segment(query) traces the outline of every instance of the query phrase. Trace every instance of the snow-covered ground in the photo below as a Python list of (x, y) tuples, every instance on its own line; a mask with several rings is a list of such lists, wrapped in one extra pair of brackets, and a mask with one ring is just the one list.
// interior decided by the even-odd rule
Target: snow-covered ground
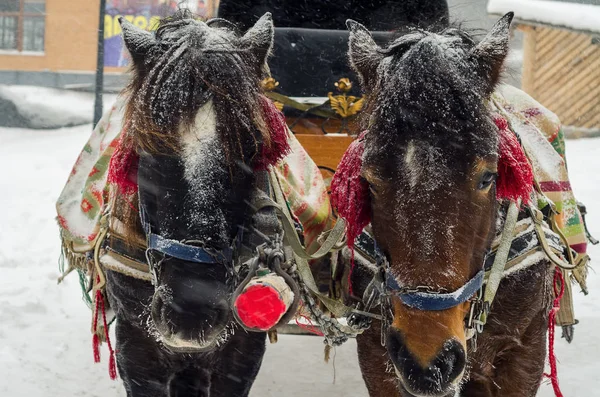
[[(58, 229), (54, 220), (54, 205), (74, 161), (90, 133), (91, 125), (55, 130), (0, 129), (0, 258), (0, 397), (126, 396), (119, 381), (110, 381), (107, 373), (106, 350), (101, 364), (93, 364), (90, 329), (91, 316), (81, 297), (77, 277), (71, 274), (62, 285), (57, 285), (59, 249)], [(335, 352), (335, 365), (323, 363), (323, 345), (319, 337), (280, 335), (280, 343), (269, 345), (263, 367), (252, 392), (252, 396), (367, 396), (357, 365), (354, 340)], [(569, 346), (563, 339), (557, 342), (560, 381), (565, 396), (600, 396), (600, 332), (600, 277), (592, 271), (589, 280), (590, 296), (576, 295), (576, 311), (580, 323), (576, 329), (575, 341)], [(600, 139), (568, 141), (567, 152), (572, 181), (577, 197), (588, 205), (590, 229), (600, 236)], [(539, 395), (545, 397), (553, 395), (551, 386), (545, 385)], [(590, 251), (594, 258), (600, 258), (600, 249), (593, 247)]]
[[(33, 128), (58, 128), (66, 126), (73, 126), (91, 123), (93, 119), (94, 103), (94, 93), (88, 92), (81, 92), (34, 86), (0, 85), (0, 100), (11, 102), (16, 108), (18, 113), (26, 120), (28, 124), (0, 124), (6, 126), (25, 126)], [(104, 108), (113, 104), (116, 98), (116, 94), (103, 94)], [(0, 115), (1, 122), (4, 115)]]

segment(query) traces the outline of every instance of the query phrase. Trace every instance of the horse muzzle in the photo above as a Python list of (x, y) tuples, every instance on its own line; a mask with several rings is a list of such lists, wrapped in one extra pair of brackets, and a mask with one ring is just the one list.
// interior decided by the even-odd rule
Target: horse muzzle
[(231, 323), (232, 317), (229, 303), (230, 289), (225, 283), (213, 278), (194, 277), (190, 272), (186, 272), (184, 276), (175, 271), (167, 270), (166, 277), (161, 277), (161, 282), (156, 288), (152, 300), (150, 314), (155, 328), (162, 342), (172, 350), (180, 352), (199, 352), (211, 350), (225, 340), (227, 335), (227, 325)]
[(466, 354), (463, 345), (455, 339), (450, 339), (445, 342), (439, 352), (429, 361), (425, 363), (418, 359), (415, 354), (408, 349), (400, 332), (394, 329), (390, 329), (387, 336), (387, 350), (392, 361), (402, 389), (411, 396), (443, 397), (454, 394), (462, 378), (466, 365)]

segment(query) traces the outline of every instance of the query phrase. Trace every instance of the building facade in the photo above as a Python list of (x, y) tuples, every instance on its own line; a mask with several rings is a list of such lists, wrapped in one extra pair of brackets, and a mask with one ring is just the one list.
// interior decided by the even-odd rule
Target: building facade
[[(93, 84), (97, 61), (97, 48), (100, 11), (100, 0), (0, 0), (0, 84), (18, 84), (37, 85), (61, 88), (93, 89)], [(119, 89), (122, 85), (122, 75), (128, 64), (128, 57), (122, 46), (118, 17), (123, 16), (131, 22), (142, 28), (150, 30), (155, 27), (158, 19), (174, 11), (182, 1), (179, 0), (107, 0), (104, 19), (104, 53), (105, 89)], [(210, 17), (215, 13), (216, 3), (211, 0), (187, 0), (187, 7), (201, 16)]]

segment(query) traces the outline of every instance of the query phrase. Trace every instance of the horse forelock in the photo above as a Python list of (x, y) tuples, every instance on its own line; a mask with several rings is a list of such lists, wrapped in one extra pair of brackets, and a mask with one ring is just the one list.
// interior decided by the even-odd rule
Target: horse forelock
[(195, 20), (190, 12), (182, 11), (160, 21), (155, 36), (158, 44), (149, 52), (141, 65), (134, 65), (131, 83), (127, 89), (130, 99), (127, 109), (127, 116), (131, 121), (131, 133), (138, 147), (149, 152), (173, 153), (181, 150), (181, 136), (185, 131), (196, 128), (198, 110), (211, 99), (217, 116), (216, 131), (229, 165), (241, 160), (247, 162), (258, 152), (261, 143), (269, 140), (269, 134), (264, 115), (257, 103), (260, 95), (259, 79), (253, 63), (254, 59), (243, 46), (237, 32), (223, 28), (211, 28), (203, 22)]
[(475, 43), (468, 33), (457, 28), (447, 28), (437, 33), (417, 30), (400, 37), (382, 51), (384, 57), (378, 68), (378, 82), (369, 96), (368, 108), (370, 133), (366, 141), (378, 141), (372, 146), (403, 147), (413, 140), (427, 141), (443, 150), (447, 147), (452, 150), (482, 157), (496, 152), (497, 138), (486, 104), (486, 83), (475, 71), (476, 66), (470, 53)]

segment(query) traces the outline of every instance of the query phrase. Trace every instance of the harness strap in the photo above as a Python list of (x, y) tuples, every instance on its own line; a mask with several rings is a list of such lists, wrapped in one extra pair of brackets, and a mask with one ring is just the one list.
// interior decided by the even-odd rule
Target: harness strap
[(543, 230), (543, 215), (540, 211), (531, 209), (531, 218), (533, 219), (534, 225), (538, 239), (542, 248), (552, 263), (561, 268), (567, 270), (572, 270), (578, 267), (564, 235), (557, 226), (552, 215), (549, 217), (554, 231), (558, 235), (565, 245), (565, 250), (567, 254), (568, 262), (567, 262), (554, 253), (548, 243)]
[(456, 291), (449, 293), (437, 293), (417, 291), (411, 291), (403, 292), (404, 288), (400, 286), (394, 277), (388, 272), (386, 272), (386, 287), (390, 290), (396, 292), (396, 296), (406, 305), (415, 309), (429, 311), (437, 311), (446, 310), (459, 305), (471, 299), (482, 287), (485, 274), (485, 271), (482, 269), (464, 285)]
[(101, 219), (100, 224), (100, 228), (94, 248), (93, 255), (93, 259), (95, 274), (93, 280), (93, 287), (94, 293), (98, 290), (102, 290), (106, 284), (106, 280), (104, 272), (100, 261), (101, 249), (103, 245), (105, 239), (109, 231), (109, 220), (110, 212), (108, 208), (107, 208)]
[[(538, 233), (534, 226), (534, 222), (531, 217), (527, 217), (518, 221), (513, 232), (514, 237), (512, 241), (504, 271), (505, 277), (509, 271), (514, 273), (515, 269), (520, 269), (520, 263), (527, 257), (534, 254), (539, 254), (546, 255), (539, 241)], [(564, 249), (559, 236), (543, 223), (542, 225), (543, 233), (549, 247), (555, 254), (562, 254)], [(490, 271), (494, 262), (500, 239), (496, 239), (492, 245), (491, 251), (486, 255), (484, 267), (486, 271)]]
[(326, 255), (341, 241), (345, 234), (345, 221), (339, 217), (333, 229), (330, 230), (326, 239), (322, 244), (317, 251), (312, 254), (308, 253), (299, 238), (288, 210), (284, 211), (283, 206), (288, 207), (276, 175), (271, 169), (269, 173), (270, 180), (276, 202), (264, 203), (264, 205), (270, 205), (276, 208), (282, 216), (282, 223), (285, 233), (287, 242), (298, 256), (307, 260), (318, 259)]
[(147, 234), (148, 242), (148, 249), (158, 251), (165, 255), (186, 261), (199, 263), (210, 264), (222, 263), (224, 261), (229, 264), (232, 259), (233, 253), (231, 249), (227, 248), (219, 252), (212, 253), (202, 247), (191, 245), (175, 240), (165, 238), (157, 234), (151, 233)]
[[(275, 198), (275, 201), (265, 198), (256, 203), (257, 210), (269, 206), (275, 208), (281, 216), (281, 220), (285, 235), (285, 239), (288, 245), (292, 248), (294, 260), (296, 264), (299, 275), (302, 281), (310, 291), (329, 311), (334, 316), (338, 318), (346, 317), (352, 313), (355, 313), (376, 318), (381, 318), (381, 316), (361, 311), (346, 305), (339, 301), (321, 293), (318, 288), (308, 261), (309, 260), (321, 258), (337, 248), (338, 243), (342, 240), (345, 234), (345, 223), (342, 219), (338, 219), (333, 229), (329, 231), (326, 239), (315, 253), (309, 254), (301, 242), (287, 208), (287, 204), (284, 197), (276, 175), (272, 170), (269, 174), (271, 184)], [(347, 333), (356, 334), (356, 329), (340, 324), (341, 329)]]
[(487, 279), (487, 283), (484, 294), (484, 309), (479, 320), (482, 327), (487, 321), (487, 317), (492, 303), (495, 297), (503, 276), (513, 238), (513, 234), (517, 221), (519, 212), (520, 202), (516, 203), (511, 201), (508, 209), (503, 231), (501, 237), (500, 243), (497, 250), (495, 259)]

